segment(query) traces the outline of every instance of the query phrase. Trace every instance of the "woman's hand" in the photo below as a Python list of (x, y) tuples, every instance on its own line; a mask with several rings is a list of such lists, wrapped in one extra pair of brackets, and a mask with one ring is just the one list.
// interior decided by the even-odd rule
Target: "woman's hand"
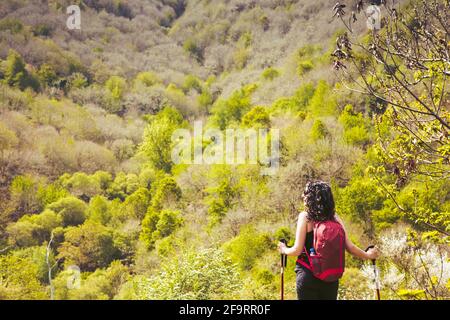
[(285, 250), (287, 247), (285, 243), (281, 242), (279, 242), (278, 245), (279, 252), (282, 254), (285, 254)]
[(378, 258), (380, 254), (379, 250), (377, 249), (379, 248), (373, 247), (375, 248), (370, 248), (366, 253), (367, 259), (374, 260)]

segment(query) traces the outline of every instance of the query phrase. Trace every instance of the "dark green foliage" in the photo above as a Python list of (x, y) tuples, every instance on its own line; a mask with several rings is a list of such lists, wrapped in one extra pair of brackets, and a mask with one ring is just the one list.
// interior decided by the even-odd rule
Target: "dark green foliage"
[(114, 246), (112, 230), (95, 222), (88, 222), (84, 224), (76, 227), (69, 227), (64, 236), (65, 240), (58, 249), (58, 258), (64, 259), (65, 266), (76, 265), (83, 271), (95, 271), (95, 269), (107, 267), (112, 261), (120, 258), (120, 251)]
[(16, 52), (11, 50), (9, 54), (5, 63), (4, 71), (4, 75), (5, 81), (8, 85), (19, 88), (19, 89), (23, 90), (29, 87), (38, 92), (40, 86), (38, 80), (25, 69), (25, 64), (21, 56)]
[(49, 205), (47, 208), (55, 212), (61, 216), (62, 220), (64, 226), (75, 226), (83, 223), (86, 219), (86, 215), (87, 205), (81, 200), (74, 197), (69, 196), (61, 199)]

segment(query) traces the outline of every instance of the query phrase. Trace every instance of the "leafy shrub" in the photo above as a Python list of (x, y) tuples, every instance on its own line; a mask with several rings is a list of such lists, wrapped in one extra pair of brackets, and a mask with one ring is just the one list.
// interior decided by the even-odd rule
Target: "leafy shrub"
[(297, 68), (297, 72), (299, 76), (302, 76), (313, 69), (314, 67), (314, 66), (311, 60), (305, 60), (299, 62)]
[(233, 262), (237, 263), (242, 270), (247, 270), (252, 268), (254, 264), (256, 259), (262, 255), (265, 251), (271, 247), (271, 241), (269, 236), (265, 234), (258, 234), (256, 230), (252, 226), (248, 226), (241, 229), (240, 234), (236, 237), (228, 242), (224, 244), (224, 250), (228, 253), (231, 258)]
[(214, 299), (229, 299), (236, 298), (241, 284), (238, 271), (234, 264), (224, 254), (221, 250), (213, 249), (206, 249), (194, 251), (190, 250), (177, 259), (169, 259), (162, 267), (162, 271), (154, 277), (145, 279), (141, 278), (136, 278), (134, 284), (135, 289), (134, 298), (141, 299), (159, 299), (164, 300), (171, 299), (175, 300), (182, 299), (197, 299), (201, 300)]
[(7, 228), (9, 235), (9, 239), (12, 244), (21, 247), (28, 247), (38, 245), (49, 240), (52, 230), (59, 226), (62, 226), (62, 217), (50, 210), (45, 210), (44, 212), (34, 215), (28, 215), (24, 216), (15, 223), (8, 226)]
[(108, 200), (104, 197), (100, 195), (92, 197), (89, 203), (89, 206), (87, 210), (87, 214), (88, 220), (96, 222), (105, 225), (110, 221), (112, 216)]
[(91, 274), (85, 275), (80, 284), (80, 288), (68, 288), (67, 283), (73, 275), (71, 271), (69, 270), (62, 271), (54, 280), (55, 292), (56, 293), (55, 298), (61, 300), (104, 300), (113, 299), (118, 293), (121, 287), (129, 279), (129, 269), (118, 261), (113, 261), (107, 269), (98, 269)]
[(35, 299), (38, 300), (47, 298), (44, 287), (42, 286), (37, 277), (40, 269), (28, 259), (16, 256), (11, 254), (9, 255), (0, 255), (0, 280), (0, 299), (5, 300)]
[(198, 61), (202, 61), (203, 57), (203, 53), (202, 50), (197, 44), (194, 39), (190, 38), (185, 41), (183, 45), (184, 50), (188, 53)]
[(4, 32), (5, 31), (10, 31), (13, 35), (22, 31), (24, 27), (22, 22), (18, 19), (12, 18), (5, 18), (1, 20), (0, 21), (0, 31)]
[(96, 222), (88, 222), (80, 226), (68, 228), (64, 236), (65, 240), (58, 249), (58, 258), (64, 259), (65, 266), (76, 265), (83, 271), (94, 271), (98, 268), (102, 268), (106, 267), (113, 261), (120, 258), (120, 251), (114, 246), (112, 230)]
[(361, 113), (354, 113), (352, 105), (347, 105), (344, 109), (339, 118), (339, 122), (341, 122), (344, 128), (344, 135), (343, 137), (346, 142), (353, 145), (366, 145), (369, 141), (369, 133), (366, 125), (366, 121)]
[(213, 116), (212, 120), (215, 125), (219, 126), (220, 129), (223, 130), (228, 126), (233, 123), (239, 123), (243, 115), (250, 109), (251, 105), (251, 97), (252, 93), (256, 90), (257, 86), (255, 84), (251, 84), (243, 87), (239, 90), (234, 91), (229, 99), (216, 101), (212, 109)]
[(242, 120), (242, 124), (247, 127), (253, 127), (270, 128), (270, 118), (268, 113), (265, 107), (257, 106), (256, 106), (243, 116)]
[(324, 123), (320, 120), (315, 120), (311, 129), (311, 138), (315, 141), (320, 140), (318, 139), (323, 139), (329, 135), (328, 131)]
[(173, 165), (171, 157), (172, 132), (182, 124), (182, 117), (177, 110), (167, 107), (151, 119), (151, 120), (144, 132), (143, 144), (140, 147), (140, 151), (146, 155), (155, 169), (162, 170), (169, 173)]
[(152, 249), (154, 245), (157, 240), (162, 239), (172, 234), (182, 223), (182, 219), (179, 211), (163, 210), (159, 212), (154, 210), (150, 208), (142, 222), (142, 231), (140, 237), (141, 240), (145, 243), (148, 248)]
[(10, 86), (16, 87), (23, 90), (29, 87), (33, 89), (34, 91), (38, 91), (40, 87), (39, 82), (36, 77), (28, 73), (28, 72), (25, 68), (25, 64), (21, 56), (15, 51), (11, 50), (7, 58), (4, 69), (5, 82)]
[(82, 201), (74, 197), (70, 196), (61, 199), (49, 205), (48, 208), (56, 213), (61, 216), (62, 220), (64, 226), (75, 226), (83, 223), (86, 218), (85, 214), (87, 209), (87, 205)]
[(140, 86), (149, 87), (161, 82), (161, 81), (155, 73), (151, 72), (140, 72), (136, 77), (134, 83), (134, 87), (136, 88)]
[(261, 75), (263, 79), (271, 81), (279, 76), (280, 76), (280, 72), (276, 69), (272, 67), (269, 67), (263, 71), (262, 75)]

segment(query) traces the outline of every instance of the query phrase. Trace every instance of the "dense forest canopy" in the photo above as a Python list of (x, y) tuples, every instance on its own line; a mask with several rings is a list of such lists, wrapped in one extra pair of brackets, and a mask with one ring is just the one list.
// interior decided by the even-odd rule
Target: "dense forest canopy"
[[(450, 159), (449, 42), (449, 1), (379, 1), (381, 12), (380, 29), (368, 30), (366, 20), (368, 1), (343, 1), (271, 0), (249, 1), (225, 0), (33, 0), (1, 0), (0, 11), (0, 299), (278, 299), (279, 256), (275, 246), (282, 237), (292, 244), (298, 215), (303, 209), (302, 193), (308, 180), (324, 180), (332, 185), (337, 210), (353, 242), (362, 247), (375, 242), (383, 253), (379, 261), (383, 299), (450, 299)], [(194, 131), (194, 121), (201, 121), (204, 129), (225, 130), (273, 129), (279, 131), (279, 167), (271, 174), (261, 174), (262, 163), (237, 165), (173, 162), (173, 133), (179, 130)], [(340, 283), (339, 299), (373, 299), (372, 269), (364, 262), (347, 255), (346, 271)], [(81, 13), (81, 30), (70, 30), (66, 25), (68, 5), (78, 5)], [(295, 298), (294, 259), (289, 259), (286, 275), (287, 297)], [(205, 151), (215, 140), (205, 135), (192, 142)], [(268, 146), (277, 137), (270, 133), (266, 141)]]

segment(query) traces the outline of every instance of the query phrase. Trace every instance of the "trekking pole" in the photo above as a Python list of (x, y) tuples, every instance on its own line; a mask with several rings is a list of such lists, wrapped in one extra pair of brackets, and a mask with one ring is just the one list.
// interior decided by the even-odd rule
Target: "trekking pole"
[[(279, 255), (281, 256), (281, 300), (284, 300), (284, 270), (287, 264), (287, 255), (283, 254)], [(285, 239), (281, 239), (280, 242), (287, 244), (287, 242)]]
[[(376, 265), (376, 261), (375, 259), (371, 259), (374, 272), (374, 279), (376, 291), (377, 300), (381, 300), (380, 294), (379, 279), (377, 270)], [(368, 250), (374, 248), (375, 246), (373, 245), (371, 245), (367, 247), (365, 251), (367, 252)]]

